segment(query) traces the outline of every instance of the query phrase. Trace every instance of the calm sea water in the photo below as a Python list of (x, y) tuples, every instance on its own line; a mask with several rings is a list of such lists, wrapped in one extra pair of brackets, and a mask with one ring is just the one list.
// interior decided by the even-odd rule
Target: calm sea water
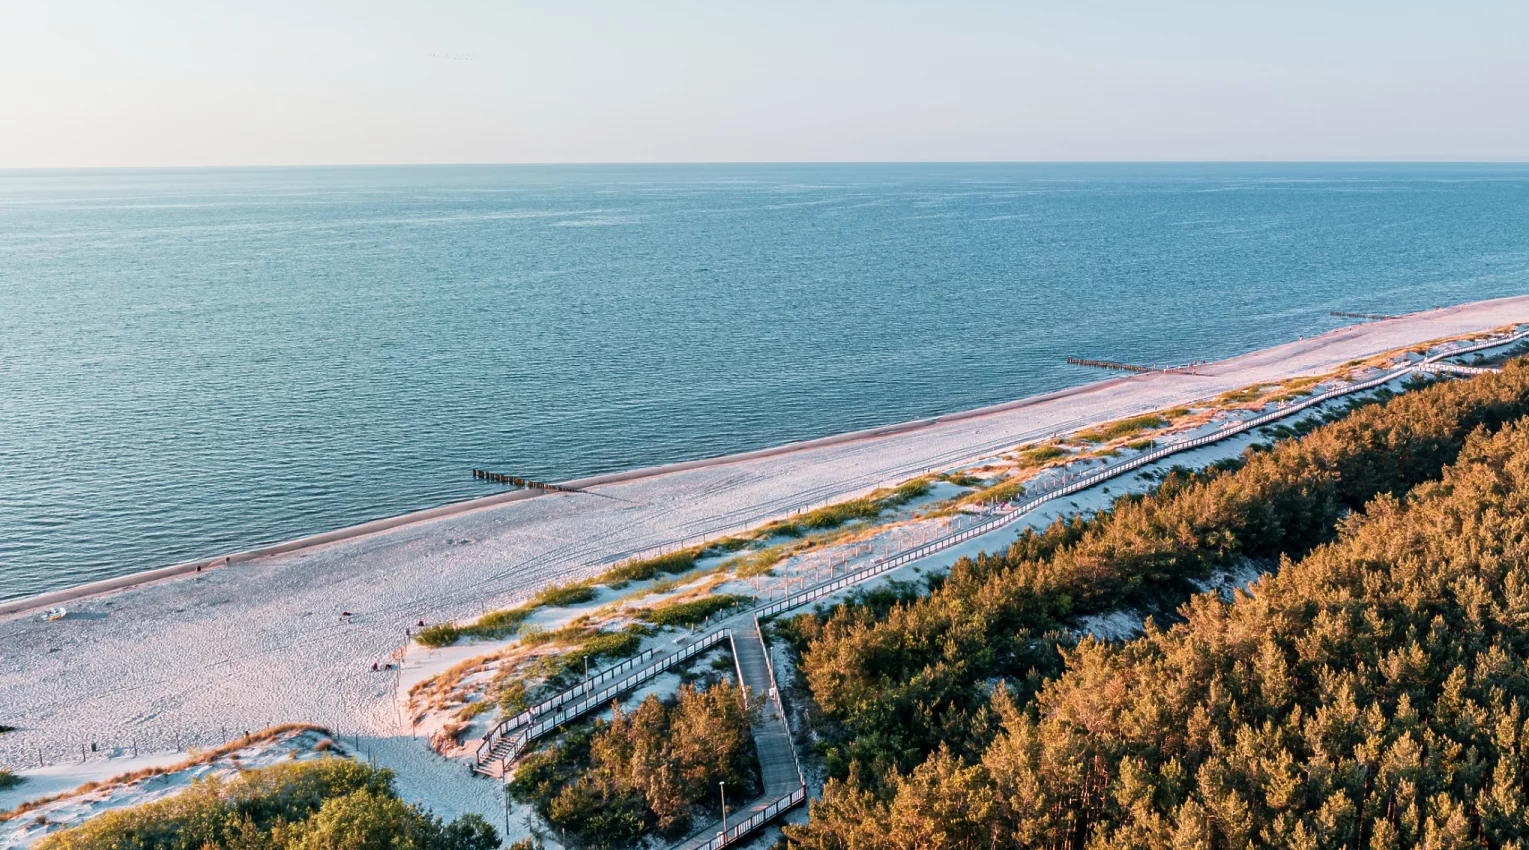
[(474, 465), (552, 480), (758, 447), (1006, 400), (1100, 378), (1060, 362), (1067, 354), (1150, 362), (1223, 357), (1335, 327), (1330, 311), (1397, 312), (1522, 292), (1529, 286), (1529, 166), (1020, 165), (864, 166), (507, 167), (0, 172), (0, 599), (247, 547), (491, 492), (468, 475)]

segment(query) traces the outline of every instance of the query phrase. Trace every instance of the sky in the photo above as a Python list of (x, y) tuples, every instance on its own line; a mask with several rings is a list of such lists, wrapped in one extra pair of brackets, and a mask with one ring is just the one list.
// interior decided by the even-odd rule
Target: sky
[(1431, 2), (1182, 2), (894, 2), (727, 2), (551, 2), (200, 0), (8, 0), (0, 17), (0, 168), (428, 163), (1183, 160), (1529, 160), (1529, 3), (1523, 0)]

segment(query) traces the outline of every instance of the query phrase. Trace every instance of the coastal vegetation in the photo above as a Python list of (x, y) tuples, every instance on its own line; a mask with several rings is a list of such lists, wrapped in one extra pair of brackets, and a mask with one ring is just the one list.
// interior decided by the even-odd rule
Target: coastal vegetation
[(17, 776), (14, 772), (4, 769), (0, 769), (0, 789), (5, 789), (13, 787), (24, 781), (22, 777)]
[(723, 681), (704, 690), (682, 684), (672, 706), (651, 695), (628, 714), (617, 707), (612, 720), (566, 733), (558, 743), (528, 755), (517, 769), (508, 790), (517, 801), (530, 804), (549, 824), (585, 846), (600, 848), (632, 847), (647, 835), (682, 836), (698, 813), (709, 817), (718, 814), (719, 782), (735, 800), (746, 800), (758, 793), (760, 786), (755, 752), (749, 728), (754, 708), (745, 704), (742, 689)]
[(185, 791), (163, 799), (103, 813), (78, 826), (45, 837), (35, 845), (40, 850), (296, 850), (493, 850), (500, 845), (498, 833), (482, 819), (470, 814), (448, 824), (420, 807), (405, 804), (394, 790), (391, 771), (339, 758), (326, 758), (242, 771), (232, 778), (197, 780)]
[(670, 603), (638, 611), (638, 616), (646, 622), (659, 626), (669, 626), (682, 627), (699, 624), (715, 613), (747, 602), (750, 598), (746, 596), (730, 594), (714, 594), (692, 600)]
[[(797, 547), (814, 545), (819, 542), (810, 538), (789, 543), (768, 544), (774, 537), (798, 538), (835, 529), (855, 520), (872, 520), (928, 494), (933, 484), (929, 478), (920, 477), (887, 491), (878, 491), (865, 497), (816, 509), (789, 519), (770, 523), (746, 537), (729, 537), (715, 542), (617, 565), (591, 580), (546, 587), (521, 606), (491, 612), (466, 625), (439, 623), (421, 628), (413, 638), (424, 647), (438, 648), (455, 644), (462, 639), (501, 640), (519, 634), (528, 618), (539, 609), (569, 607), (594, 600), (600, 585), (617, 590), (635, 581), (648, 581), (665, 574), (682, 578), (695, 572), (702, 557), (743, 552), (727, 564), (741, 579), (767, 575), (772, 565), (791, 554)], [(641, 610), (638, 617), (659, 625), (694, 625), (719, 609), (735, 604), (701, 601)], [(644, 594), (664, 592), (674, 588), (663, 582), (644, 590)]]
[(809, 532), (835, 529), (854, 520), (872, 520), (926, 495), (933, 485), (929, 478), (921, 477), (903, 483), (889, 492), (878, 491), (866, 497), (828, 505), (804, 513), (790, 519), (777, 521), (764, 526), (755, 536), (766, 539), (773, 536), (800, 537)]
[(1027, 532), (1005, 552), (960, 559), (947, 575), (934, 577), (926, 595), (885, 605), (845, 604), (822, 616), (804, 614), (784, 629), (801, 655), (800, 669), (812, 700), (825, 763), (832, 777), (881, 792), (942, 748), (958, 759), (979, 757), (1002, 722), (988, 695), (993, 679), (1007, 678), (1017, 704), (1025, 704), (1047, 679), (1061, 673), (1071, 639), (1067, 628), (1080, 617), (1131, 608), (1169, 614), (1215, 572), (1253, 561), (1272, 565), (1282, 557), (1298, 558), (1334, 537), (1344, 516), (1381, 495), (1398, 495), (1441, 474), (1475, 429), (1491, 432), (1529, 412), (1529, 368), (1515, 361), (1500, 375), (1443, 383), (1356, 410), (1345, 418), (1200, 473), (1175, 470), (1148, 495), (1119, 498), (1110, 510), (1057, 523), (1042, 532)]
[[(1245, 595), (1197, 594), (1178, 611), (1179, 622), (1117, 645), (1088, 640), (1063, 652), (1063, 669), (1031, 697), (995, 686), (981, 708), (987, 732), (949, 746), (935, 745), (905, 768), (865, 766), (829, 782), (807, 825), (786, 828), (792, 846), (817, 850), (901, 848), (1159, 848), (1339, 847), (1518, 848), (1529, 838), (1529, 724), (1529, 426), (1472, 433), (1443, 474), (1399, 494), (1381, 484), (1415, 477), (1431, 441), (1397, 436), (1395, 469), (1381, 472), (1374, 456), (1358, 472), (1377, 493), (1365, 506), (1337, 523), (1335, 537), (1283, 562)], [(1437, 415), (1472, 407), (1459, 394), (1430, 392), (1434, 403), (1413, 412)]]
[(1078, 439), (1091, 443), (1104, 443), (1140, 432), (1164, 427), (1169, 424), (1169, 419), (1162, 415), (1153, 413), (1120, 420), (1077, 434)]
[(696, 566), (696, 551), (687, 549), (647, 559), (629, 561), (604, 572), (595, 581), (618, 590), (631, 582), (649, 580), (662, 573), (671, 575), (686, 573)]
[(435, 648), (451, 645), (464, 637), (486, 640), (502, 639), (513, 635), (519, 631), (523, 624), (535, 611), (538, 606), (534, 604), (527, 604), (518, 607), (490, 612), (469, 625), (461, 626), (451, 623), (438, 623), (425, 627), (415, 634), (415, 640), (425, 646)]

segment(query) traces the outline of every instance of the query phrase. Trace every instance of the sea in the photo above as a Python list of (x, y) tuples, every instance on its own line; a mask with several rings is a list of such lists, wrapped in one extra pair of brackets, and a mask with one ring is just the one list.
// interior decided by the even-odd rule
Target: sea
[(1391, 314), (1529, 291), (1529, 165), (1287, 164), (830, 164), (792, 165), (502, 166), (0, 171), (0, 600), (246, 548), (499, 491), (471, 476), (473, 467), (553, 481), (785, 443), (1010, 400), (1107, 377), (1064, 362), (1068, 356), (1151, 364), (1223, 358), (1355, 322), (1332, 312)]

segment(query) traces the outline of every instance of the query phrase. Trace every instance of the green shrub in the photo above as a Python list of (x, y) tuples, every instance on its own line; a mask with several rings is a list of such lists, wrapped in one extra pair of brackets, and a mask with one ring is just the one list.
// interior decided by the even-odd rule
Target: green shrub
[(720, 684), (702, 692), (682, 685), (672, 707), (651, 696), (629, 713), (618, 711), (609, 723), (569, 731), (558, 746), (535, 752), (523, 759), (507, 789), (515, 799), (529, 804), (556, 829), (565, 830), (573, 845), (601, 849), (645, 846), (656, 833), (670, 839), (685, 835), (699, 806), (709, 818), (719, 816), (718, 783), (724, 783), (729, 802), (747, 800), (761, 790), (750, 727), (753, 711), (745, 705), (742, 692), (736, 685)]
[(0, 789), (4, 789), (13, 787), (25, 781), (23, 777), (19, 777), (14, 773), (8, 770), (0, 769)]
[(496, 699), (502, 714), (511, 716), (519, 713), (529, 708), (530, 704), (528, 691), (524, 681), (519, 679), (513, 679), (500, 686)]
[(188, 790), (166, 798), (103, 813), (78, 826), (46, 836), (35, 845), (39, 850), (191, 850), (242, 850), (248, 848), (283, 850), (493, 850), (499, 846), (498, 832), (474, 814), (448, 824), (421, 808), (403, 803), (392, 787), (392, 772), (333, 757), (243, 771), (236, 778), (197, 780)]

